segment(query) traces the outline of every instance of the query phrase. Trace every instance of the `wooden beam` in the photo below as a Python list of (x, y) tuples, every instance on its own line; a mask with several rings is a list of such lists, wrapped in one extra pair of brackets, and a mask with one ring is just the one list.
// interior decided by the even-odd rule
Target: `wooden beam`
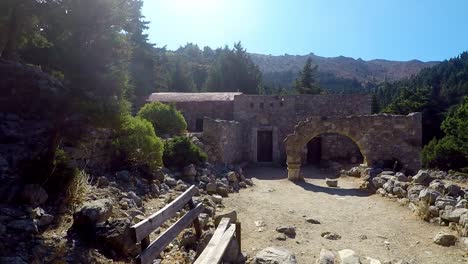
[[(200, 223), (198, 217), (193, 220), (193, 225), (195, 229), (197, 238), (200, 238), (202, 234), (202, 231)], [(191, 199), (188, 203), (190, 209), (196, 208), (195, 207), (195, 202), (194, 204), (193, 199)]]
[(193, 184), (192, 186), (170, 203), (166, 205), (166, 206), (139, 223), (134, 225), (131, 227), (132, 233), (132, 237), (135, 243), (139, 242), (143, 239), (148, 236), (158, 227), (167, 220), (171, 218), (182, 208), (187, 204), (198, 191), (196, 187)]
[(172, 240), (174, 240), (181, 231), (191, 224), (194, 219), (204, 210), (203, 204), (198, 204), (196, 207), (188, 212), (160, 235), (155, 241), (151, 243), (147, 249), (140, 254), (137, 258), (137, 262), (143, 264), (152, 263), (155, 258), (163, 251)]
[[(224, 232), (221, 238), (214, 249), (212, 250), (202, 259), (199, 258), (195, 263), (206, 264), (216, 264), (220, 262), (229, 244), (233, 237), (236, 230), (236, 226), (235, 224), (231, 224), (229, 228)], [(197, 261), (200, 259), (199, 263)]]
[(230, 223), (230, 218), (222, 218), (220, 222), (208, 244), (194, 263), (195, 264), (207, 263), (208, 262), (203, 262), (204, 258), (205, 260), (208, 254), (209, 255), (211, 251), (215, 250), (217, 245), (220, 241), (223, 235), (228, 227)]

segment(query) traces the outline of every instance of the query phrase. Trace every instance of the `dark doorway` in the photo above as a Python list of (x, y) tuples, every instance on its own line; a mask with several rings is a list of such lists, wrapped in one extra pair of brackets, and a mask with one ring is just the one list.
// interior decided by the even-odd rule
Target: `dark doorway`
[(310, 164), (319, 164), (321, 160), (321, 155), (322, 151), (321, 146), (322, 148), (322, 141), (321, 137), (315, 137), (307, 143), (307, 163)]
[(195, 126), (196, 132), (202, 132), (203, 130), (203, 120), (202, 118), (198, 118), (197, 117)]
[(257, 138), (257, 161), (260, 162), (272, 162), (273, 160), (273, 142), (272, 131), (258, 131)]

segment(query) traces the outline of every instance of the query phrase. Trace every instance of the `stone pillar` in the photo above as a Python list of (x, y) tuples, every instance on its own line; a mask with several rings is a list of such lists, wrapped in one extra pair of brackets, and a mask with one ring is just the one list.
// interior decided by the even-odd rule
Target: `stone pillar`
[(299, 181), (304, 180), (303, 176), (301, 175), (300, 170), (301, 164), (299, 163), (288, 163), (288, 179), (292, 181)]

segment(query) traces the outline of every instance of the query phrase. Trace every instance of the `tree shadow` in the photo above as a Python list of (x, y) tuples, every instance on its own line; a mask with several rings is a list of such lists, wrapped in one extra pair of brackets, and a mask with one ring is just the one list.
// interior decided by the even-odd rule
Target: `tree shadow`
[(295, 184), (301, 187), (305, 190), (308, 191), (317, 192), (321, 192), (326, 193), (332, 195), (345, 196), (349, 196), (366, 197), (371, 195), (373, 194), (363, 189), (355, 188), (346, 189), (344, 188), (339, 188), (325, 187), (317, 185), (304, 181), (299, 181), (301, 182), (296, 182)]

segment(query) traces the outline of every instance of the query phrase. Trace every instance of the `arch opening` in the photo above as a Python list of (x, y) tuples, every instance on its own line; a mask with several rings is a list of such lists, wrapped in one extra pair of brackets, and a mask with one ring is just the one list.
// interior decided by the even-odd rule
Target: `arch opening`
[(355, 166), (364, 162), (364, 158), (359, 147), (352, 139), (347, 136), (342, 135), (338, 133), (324, 133), (310, 139), (305, 145), (303, 150), (301, 164), (304, 165), (309, 165), (323, 167), (329, 167), (334, 163), (338, 163), (345, 167), (352, 165)]

